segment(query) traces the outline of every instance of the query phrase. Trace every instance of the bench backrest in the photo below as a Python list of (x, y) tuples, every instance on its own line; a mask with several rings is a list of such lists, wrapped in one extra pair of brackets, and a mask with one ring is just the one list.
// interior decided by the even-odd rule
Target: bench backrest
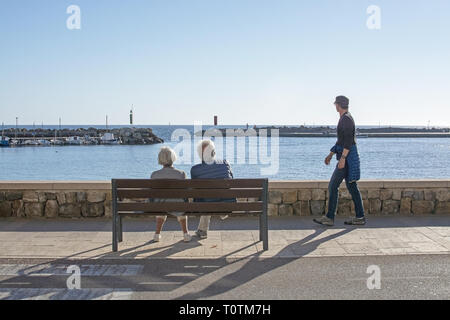
[[(191, 214), (200, 214), (204, 213), (213, 214), (236, 212), (262, 213), (267, 210), (268, 179), (197, 179), (191, 180), (149, 179), (112, 179), (113, 212), (120, 215), (133, 214), (165, 214), (169, 212), (185, 212)], [(257, 201), (247, 202), (166, 202), (143, 202), (142, 199), (190, 199), (188, 198), (215, 199), (246, 198), (257, 198)]]

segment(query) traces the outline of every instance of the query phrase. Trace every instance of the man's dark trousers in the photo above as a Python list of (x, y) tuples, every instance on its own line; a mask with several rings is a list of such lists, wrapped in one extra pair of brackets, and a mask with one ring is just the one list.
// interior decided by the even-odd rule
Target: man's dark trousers
[(364, 217), (364, 210), (361, 195), (358, 186), (356, 182), (349, 183), (346, 178), (348, 170), (348, 164), (346, 163), (344, 169), (339, 169), (337, 165), (335, 170), (330, 181), (328, 189), (329, 193), (329, 201), (327, 217), (333, 220), (335, 216), (338, 202), (338, 193), (339, 187), (344, 179), (346, 180), (346, 186), (350, 193), (353, 201), (355, 205), (356, 217), (360, 218)]

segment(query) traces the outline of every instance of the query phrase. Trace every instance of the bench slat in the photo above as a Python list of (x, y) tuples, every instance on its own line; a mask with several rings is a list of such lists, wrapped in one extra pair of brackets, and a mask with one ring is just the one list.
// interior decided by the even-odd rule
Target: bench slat
[(263, 207), (263, 202), (247, 202), (237, 203), (215, 202), (196, 202), (192, 203), (184, 202), (158, 202), (156, 203), (118, 203), (117, 208), (119, 212), (139, 211), (146, 212), (200, 212), (205, 213), (212, 212), (252, 211), (262, 211)]
[(182, 180), (160, 179), (116, 179), (115, 181), (118, 189), (133, 188), (146, 188), (169, 189), (195, 189), (199, 188), (212, 189), (247, 188), (262, 188), (265, 180), (263, 179), (192, 179)]
[[(206, 213), (202, 212), (190, 212), (183, 214), (186, 216), (200, 216), (205, 215), (216, 216), (220, 216), (234, 214), (232, 215), (239, 214), (244, 214), (249, 215), (247, 214), (256, 215), (260, 215), (263, 213), (260, 211), (234, 211), (232, 212), (228, 211), (225, 211), (221, 212), (210, 212)], [(122, 217), (149, 216), (168, 215), (168, 213), (166, 212), (124, 212), (122, 211), (117, 213)]]
[(233, 198), (261, 198), (263, 191), (262, 189), (191, 189), (193, 190), (185, 189), (119, 189), (117, 193), (118, 198), (134, 199), (147, 198), (159, 198), (163, 199), (178, 198), (198, 198), (211, 199), (218, 198), (222, 199)]

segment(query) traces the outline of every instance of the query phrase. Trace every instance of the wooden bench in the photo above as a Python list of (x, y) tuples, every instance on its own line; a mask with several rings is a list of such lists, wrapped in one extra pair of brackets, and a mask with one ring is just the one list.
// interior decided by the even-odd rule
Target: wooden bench
[[(115, 253), (118, 249), (118, 243), (123, 241), (122, 220), (123, 216), (160, 215), (166, 215), (170, 212), (184, 212), (186, 216), (221, 215), (233, 213), (259, 214), (260, 239), (263, 243), (263, 249), (268, 251), (268, 217), (267, 213), (268, 201), (268, 179), (204, 179), (186, 180), (152, 179), (112, 179), (112, 198), (113, 230), (112, 248)], [(232, 198), (256, 198), (256, 201), (248, 202), (220, 202), (216, 199), (229, 199)], [(190, 199), (185, 202), (150, 202), (145, 199)], [(209, 199), (215, 202), (193, 202), (193, 199)]]

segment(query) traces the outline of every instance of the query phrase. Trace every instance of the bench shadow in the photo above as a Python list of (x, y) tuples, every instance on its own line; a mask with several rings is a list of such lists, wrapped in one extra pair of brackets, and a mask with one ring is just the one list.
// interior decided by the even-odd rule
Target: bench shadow
[[(193, 281), (233, 264), (243, 264), (237, 270), (222, 277), (201, 290), (174, 297), (176, 299), (202, 299), (225, 293), (262, 275), (285, 265), (315, 250), (320, 244), (339, 237), (353, 229), (346, 229), (319, 239), (315, 239), (328, 229), (318, 227), (313, 233), (285, 247), (279, 254), (295, 249), (298, 257), (294, 258), (267, 258), (261, 264), (261, 256), (264, 251), (238, 257), (234, 255), (258, 243), (251, 243), (246, 246), (241, 247), (218, 258), (211, 258), (189, 259), (183, 258), (177, 259), (169, 258), (174, 254), (190, 248), (201, 246), (200, 240), (194, 240), (190, 243), (179, 242), (174, 244), (152, 248), (139, 249), (151, 245), (152, 241), (113, 253), (96, 255), (88, 259), (73, 260), (77, 255), (105, 248), (106, 244), (97, 248), (76, 253), (61, 259), (56, 259), (33, 265), (33, 269), (40, 265), (77, 264), (137, 264), (136, 256), (149, 253), (151, 257), (164, 257), (164, 259), (143, 259), (145, 267), (146, 274), (159, 281), (155, 284), (137, 284), (135, 279), (127, 277), (114, 277), (114, 285), (117, 289), (111, 289), (111, 277), (89, 277), (88, 285), (90, 289), (69, 292), (63, 287), (59, 289), (49, 288), (50, 276), (32, 277), (26, 276), (27, 268), (23, 268), (17, 276), (0, 281), (0, 293), (8, 289), (8, 283), (28, 281), (30, 285), (22, 287), (23, 291), (18, 293), (23, 299), (34, 299), (46, 293), (48, 299), (96, 299), (128, 287), (134, 292), (165, 292), (176, 295), (177, 290)], [(161, 250), (155, 254), (150, 254), (156, 250)], [(39, 288), (39, 290), (27, 289), (28, 288)], [(87, 288), (85, 279), (83, 287)], [(117, 259), (118, 255), (122, 259)]]
[[(225, 293), (258, 277), (264, 274), (275, 270), (295, 260), (300, 259), (306, 255), (317, 249), (319, 245), (330, 240), (337, 238), (342, 235), (352, 230), (346, 229), (322, 238), (313, 240), (328, 229), (322, 228), (316, 229), (314, 233), (286, 246), (276, 255), (280, 256), (273, 258), (265, 258), (263, 264), (261, 261), (262, 251), (247, 257), (242, 257), (231, 263), (243, 263), (242, 267), (232, 273), (228, 274), (207, 286), (207, 287), (197, 292), (193, 292), (185, 294), (176, 298), (182, 300), (186, 300), (203, 299)], [(290, 254), (292, 250), (296, 252), (296, 257), (289, 257), (283, 258), (284, 253)]]
[[(369, 225), (358, 227), (347, 226), (340, 228), (327, 228), (316, 225), (311, 222), (305, 224), (305, 219), (300, 219), (292, 226), (286, 230), (310, 230), (314, 232), (281, 248), (274, 258), (264, 258), (264, 252), (260, 251), (256, 253), (237, 257), (236, 254), (258, 243), (253, 243), (217, 258), (173, 258), (173, 256), (186, 250), (202, 246), (201, 241), (194, 237), (190, 243), (185, 243), (181, 240), (173, 244), (152, 247), (152, 240), (132, 247), (120, 250), (116, 253), (99, 254), (86, 259), (73, 260), (79, 255), (110, 247), (110, 244), (104, 245), (59, 259), (48, 259), (41, 265), (48, 264), (52, 265), (59, 264), (145, 264), (145, 273), (161, 282), (157, 284), (140, 284), (128, 277), (114, 278), (114, 287), (119, 291), (125, 288), (131, 288), (135, 292), (164, 292), (168, 294), (175, 295), (174, 299), (202, 299), (209, 298), (226, 293), (262, 275), (273, 271), (307, 255), (317, 249), (321, 244), (340, 237), (356, 229), (411, 227), (424, 226), (448, 226), (448, 220), (442, 219), (432, 222), (435, 217), (422, 217), (414, 221), (408, 221), (409, 217), (395, 217), (391, 219), (373, 219), (369, 219)], [(177, 296), (177, 290), (194, 281), (233, 264), (239, 266), (237, 270), (227, 274), (212, 282), (202, 289)], [(110, 277), (96, 277), (88, 280), (91, 288), (101, 288), (105, 286), (105, 290), (77, 296), (65, 296), (60, 292), (50, 293), (50, 298), (58, 299), (62, 297), (93, 299), (103, 296), (111, 291)], [(8, 282), (20, 282), (26, 280), (32, 284), (25, 288), (36, 288), (35, 282), (38, 288), (50, 290), (47, 277), (25, 277), (28, 268), (24, 268), (21, 274), (0, 282), (0, 294), (8, 289)], [(269, 230), (282, 230), (286, 228), (285, 223), (278, 223), (276, 219), (269, 219)], [(212, 222), (211, 226), (214, 231), (231, 230), (236, 230), (236, 226), (229, 229), (226, 223), (219, 226)], [(38, 297), (42, 293), (30, 291), (24, 294), (25, 298)], [(245, 225), (246, 230), (255, 230), (256, 221)], [(325, 231), (337, 229), (337, 232), (321, 237)], [(164, 230), (171, 230), (177, 227), (175, 222)], [(151, 259), (135, 260), (142, 256), (149, 258), (164, 258), (162, 259)], [(296, 226), (301, 222), (302, 228)], [(33, 268), (40, 265), (36, 263)], [(290, 255), (295, 251), (295, 256)]]

